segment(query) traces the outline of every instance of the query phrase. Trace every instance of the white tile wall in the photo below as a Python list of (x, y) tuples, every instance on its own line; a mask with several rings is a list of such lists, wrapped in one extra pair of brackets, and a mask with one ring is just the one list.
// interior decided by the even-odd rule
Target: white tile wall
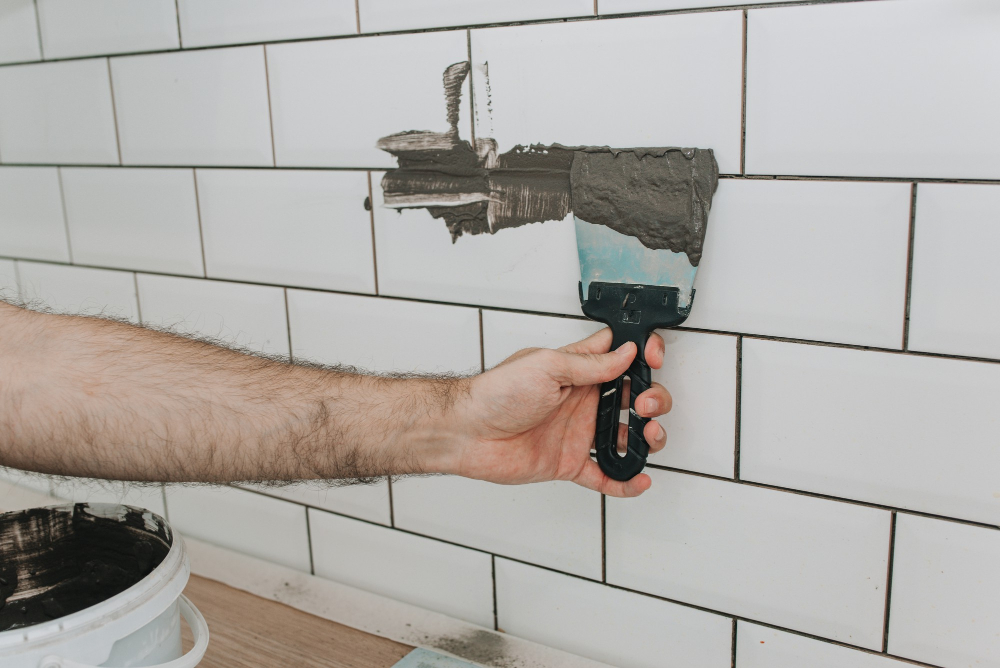
[(309, 536), (305, 508), (297, 504), (230, 487), (167, 485), (167, 508), (171, 525), (183, 536), (188, 536), (247, 554), (305, 572), (310, 572)]
[[(503, 152), (518, 144), (558, 142), (567, 145), (590, 144), (620, 146), (694, 146), (714, 149), (722, 173), (739, 173), (742, 81), (742, 12), (732, 11), (631, 19), (592, 21), (476, 30), (472, 32), (473, 75), (476, 79), (476, 136), (494, 136)], [(488, 63), (488, 95), (483, 65)]]
[(358, 292), (375, 293), (375, 280), (370, 213), (363, 208), (368, 194), (367, 174), (362, 172), (295, 170), (200, 170), (196, 171), (208, 275), (213, 277)]
[(911, 193), (909, 184), (836, 182), (737, 180), (720, 180), (708, 225), (704, 253), (696, 280), (696, 293), (692, 314), (684, 326), (895, 348), (902, 346)]
[(393, 483), (393, 503), (396, 527), (599, 580), (602, 574), (601, 533), (601, 495), (569, 482), (552, 482), (528, 485), (501, 485), (451, 476), (404, 479)]
[(880, 510), (679, 473), (649, 470), (653, 487), (638, 499), (606, 499), (606, 536), (607, 582), (868, 648), (881, 648), (889, 546), (890, 514)]
[[(687, 9), (705, 7), (716, 7), (749, 4), (744, 0), (598, 0), (598, 12), (603, 15), (637, 12), (645, 12)], [(780, 2), (783, 0), (754, 0), (753, 5)]]
[(747, 622), (741, 620), (737, 622), (736, 668), (801, 668), (805, 666), (812, 668), (906, 668), (912, 664), (883, 656), (833, 644)]
[(203, 269), (197, 204), (193, 172), (186, 169), (62, 168), (61, 175), (67, 222), (75, 262), (109, 267), (201, 276)]
[(127, 319), (134, 322), (138, 322), (138, 309), (134, 275), (129, 272), (22, 261), (18, 261), (21, 298), (32, 305), (40, 305), (61, 313), (93, 315), (103, 315)]
[(111, 58), (118, 127), (123, 164), (269, 166), (273, 163), (263, 46), (246, 47)]
[(20, 494), (19, 490), (30, 490), (34, 493), (48, 496), (51, 491), (51, 477), (15, 469), (3, 467), (0, 471), (0, 480), (10, 484), (14, 489), (7, 489), (0, 500), (0, 508), (5, 511), (19, 509), (27, 507), (39, 507), (38, 503), (13, 509), (11, 505), (16, 504), (23, 499), (33, 499), (32, 494), (24, 495)]
[(0, 155), (6, 163), (115, 164), (119, 162), (112, 97), (107, 62), (103, 59), (82, 60), (14, 66), (0, 68), (0, 121)]
[(0, 259), (0, 299), (15, 301), (19, 299), (15, 260)]
[(992, 185), (946, 184), (919, 184), (916, 214), (910, 312), (909, 349), (981, 357), (1000, 358), (1000, 306), (996, 297), (1000, 287), (1000, 269), (989, 251), (1000, 243), (1000, 187)]
[(483, 626), (493, 627), (492, 567), (490, 555), (316, 510), (309, 510), (311, 537), (316, 575), (437, 611)]
[(746, 172), (770, 174), (980, 178), (1000, 178), (1000, 134), (993, 131), (1000, 100), (1000, 89), (983, 83), (1000, 77), (1000, 14), (993, 3), (978, 0), (913, 0), (906, 2), (835, 3), (750, 11), (748, 22), (746, 137)]
[(425, 0), (419, 3), (409, 0), (360, 0), (359, 5), (362, 32), (380, 32), (451, 26), (484, 24), (593, 15), (594, 3), (590, 0)]
[[(408, 35), (296, 43), (267, 46), (267, 53), (276, 160), (279, 166), (395, 167), (395, 159), (374, 146), (379, 137), (406, 130), (425, 129), (443, 131), (448, 129), (441, 73), (452, 63), (468, 60), (467, 36), (462, 30)], [(461, 131), (467, 134), (469, 104), (465, 99)]]
[(56, 479), (52, 485), (52, 495), (74, 503), (110, 503), (130, 505), (149, 510), (165, 518), (165, 505), (162, 485), (137, 485), (132, 483), (81, 478)]
[(66, 262), (70, 260), (58, 172), (56, 168), (42, 167), (0, 167), (0, 255), (25, 258)]
[(356, 33), (356, 4), (350, 0), (178, 0), (179, 22), (184, 48), (213, 45), (258, 42)]
[(1, 0), (0, 5), (0, 63), (28, 61), (40, 59), (41, 55), (39, 46), (35, 7), (33, 0)]
[(461, 307), (296, 290), (288, 290), (288, 303), (293, 355), (296, 359), (355, 366), (372, 371), (435, 372), (458, 372), (479, 371), (480, 356), (478, 310)]
[(424, 209), (392, 210), (384, 208), (381, 184), (382, 173), (374, 172), (372, 176), (379, 289), (381, 294), (577, 315), (581, 315), (578, 287), (580, 277), (574, 224), (571, 216), (562, 221), (537, 224), (502, 230), (494, 235), (462, 236), (454, 243), (443, 221), (434, 219)]
[(37, 0), (44, 54), (47, 59), (66, 58), (103, 54), (174, 49), (179, 47), (176, 10), (173, 0), (148, 0), (138, 3), (127, 0), (92, 0), (82, 3), (71, 0)]
[(172, 328), (181, 332), (203, 336), (264, 353), (288, 356), (289, 350), (283, 288), (179, 277), (139, 274), (137, 280), (143, 323)]
[(505, 559), (496, 559), (496, 576), (498, 626), (508, 633), (623, 668), (660, 668), (666, 664), (696, 668), (729, 668), (731, 662), (732, 620), (726, 617), (615, 589)]
[(263, 493), (318, 508), (389, 526), (391, 518), (388, 483), (384, 480), (375, 484), (365, 485), (358, 484), (339, 487), (331, 487), (321, 481), (307, 481), (284, 486), (257, 488)]
[(1000, 531), (901, 514), (897, 516), (891, 607), (889, 619), (888, 651), (893, 654), (951, 668), (970, 666), (993, 668), (1000, 665), (1000, 574), (996, 566), (1000, 558)]
[(748, 480), (1000, 525), (1000, 497), (994, 473), (1000, 466), (1000, 451), (996, 446), (996, 406), (1000, 400), (1000, 365), (746, 339), (743, 346), (741, 434), (741, 478)]

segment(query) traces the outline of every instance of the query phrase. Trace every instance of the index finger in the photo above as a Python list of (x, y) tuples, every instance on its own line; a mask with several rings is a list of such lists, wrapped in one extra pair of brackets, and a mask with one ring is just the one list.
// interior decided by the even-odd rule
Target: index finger
[(597, 354), (610, 352), (612, 340), (611, 330), (606, 326), (582, 340), (575, 342), (559, 348), (561, 351), (573, 353), (582, 353)]

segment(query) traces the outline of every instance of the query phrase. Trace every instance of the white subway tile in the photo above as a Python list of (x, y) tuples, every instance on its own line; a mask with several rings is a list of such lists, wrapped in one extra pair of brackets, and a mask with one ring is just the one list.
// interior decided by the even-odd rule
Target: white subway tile
[[(649, 457), (652, 463), (727, 477), (732, 477), (735, 438), (736, 352), (735, 337), (660, 329), (666, 344), (664, 367), (653, 372), (653, 380), (662, 383), (672, 395), (676, 409), (658, 420), (668, 432), (667, 449)], [(485, 363), (487, 368), (497, 364), (516, 351), (526, 347), (559, 347), (582, 339), (604, 326), (590, 321), (483, 310), (483, 329)]]
[(439, 27), (460, 26), (593, 15), (594, 3), (590, 0), (425, 0), (419, 3), (409, 0), (360, 0), (359, 5), (362, 32), (384, 32)]
[(365, 172), (269, 170), (199, 170), (197, 174), (199, 199), (205, 247), (205, 259), (209, 276), (239, 280), (358, 292), (375, 293), (375, 285), (370, 214), (363, 206), (368, 194), (367, 176)]
[(722, 173), (739, 173), (740, 154), (743, 24), (741, 11), (724, 11), (630, 19), (576, 22), (473, 30), (471, 39), (475, 81), (476, 137), (495, 137), (502, 152), (520, 144), (559, 142), (566, 145), (657, 146), (692, 146), (714, 149)]
[(14, 257), (67, 262), (70, 258), (57, 168), (41, 167), (0, 167), (0, 255)]
[(452, 616), (483, 626), (493, 626), (492, 568), (490, 555), (316, 510), (309, 510), (310, 528), (316, 575)]
[(169, 276), (138, 274), (137, 279), (143, 323), (173, 329), (180, 332), (203, 336), (259, 352), (288, 356), (289, 350), (284, 294), (282, 288)]
[(454, 242), (443, 220), (435, 219), (424, 209), (389, 210), (383, 206), (382, 173), (372, 173), (379, 290), (381, 294), (576, 315), (581, 315), (578, 286), (580, 274), (573, 218), (501, 230), (494, 235), (464, 235)]
[(40, 491), (31, 489), (17, 484), (16, 480), (9, 480), (4, 471), (0, 470), (0, 512), (11, 512), (41, 507), (54, 504), (58, 501), (49, 495), (47, 490)]
[(864, 647), (881, 649), (889, 546), (890, 514), (881, 510), (685, 474), (648, 469), (653, 487), (637, 499), (606, 499), (606, 539), (607, 579), (610, 583)]
[[(40, 494), (50, 495), (52, 487), (52, 478), (48, 475), (6, 467), (0, 467), (0, 479), (22, 489), (31, 490)], [(0, 506), (6, 510), (7, 506)]]
[(109, 270), (54, 264), (18, 261), (21, 298), (31, 305), (43, 306), (56, 312), (86, 315), (100, 315), (127, 319), (134, 322), (138, 322), (138, 309), (134, 275), (130, 272)]
[(68, 0), (37, 0), (41, 37), (45, 57), (49, 59), (78, 57), (91, 55), (173, 49), (179, 48), (176, 10), (173, 0), (145, 0), (139, 3), (128, 0), (89, 0), (85, 3)]
[(1000, 358), (1000, 305), (995, 297), (1000, 290), (1000, 269), (991, 250), (1000, 244), (1000, 187), (995, 185), (919, 184), (914, 236), (914, 249), (909, 328), (909, 349), (981, 357)]
[[(745, 0), (598, 0), (598, 13), (602, 15), (611, 15), (623, 13), (663, 11), (707, 7), (717, 7), (748, 4)], [(782, 0), (754, 0), (753, 4), (766, 4), (784, 1)]]
[(53, 481), (51, 495), (75, 503), (108, 503), (130, 505), (149, 510), (165, 518), (165, 507), (162, 485), (139, 484), (127, 482), (82, 478), (64, 478)]
[(111, 64), (123, 164), (269, 166), (273, 163), (263, 46), (246, 47), (111, 58)]
[(1000, 451), (996, 446), (996, 407), (1000, 399), (1000, 365), (746, 339), (743, 346), (741, 424), (741, 477), (752, 481), (995, 524), (1000, 523), (1000, 501), (995, 473), (1000, 467)]
[(622, 668), (659, 668), (667, 664), (695, 668), (729, 668), (731, 664), (732, 619), (706, 612), (503, 559), (496, 559), (496, 586), (498, 626), (507, 633)]
[(391, 519), (388, 484), (384, 479), (374, 484), (356, 484), (338, 487), (334, 487), (322, 481), (303, 481), (284, 486), (258, 487), (251, 485), (241, 485), (241, 487), (256, 489), (266, 494), (322, 509), (385, 525), (390, 525)]
[(188, 169), (62, 168), (61, 174), (66, 213), (74, 261), (83, 264), (201, 276), (203, 271), (197, 204), (193, 172)]
[(39, 44), (34, 0), (0, 0), (0, 63), (40, 60), (41, 56)]
[(721, 180), (710, 215), (703, 257), (695, 283), (696, 293), (691, 315), (684, 326), (883, 347), (900, 348), (902, 344), (910, 206), (910, 184), (844, 182), (737, 180)]
[(12, 301), (17, 301), (19, 298), (19, 292), (17, 282), (16, 266), (14, 260), (0, 259), (0, 299)]
[(119, 162), (112, 97), (107, 61), (103, 59), (82, 60), (0, 67), (0, 123), (0, 156), (8, 163), (114, 164)]
[(214, 45), (284, 40), (355, 33), (357, 21), (355, 3), (351, 0), (178, 0), (179, 22), (184, 48)]
[(398, 371), (407, 372), (459, 372), (478, 371), (480, 367), (480, 352), (478, 311), (470, 308), (339, 294), (288, 290), (288, 302), (293, 354), (296, 359), (332, 364), (345, 364), (376, 372)]
[(984, 83), (1000, 78), (1000, 15), (992, 3), (979, 0), (911, 0), (907, 2), (836, 3), (749, 11), (748, 28), (746, 124), (746, 172), (770, 174), (967, 178), (1000, 178), (1000, 134), (994, 130), (1000, 90)]
[(995, 668), (1000, 665), (1000, 594), (1000, 532), (992, 528), (987, 529), (902, 514), (898, 514), (896, 527), (891, 605), (889, 614), (888, 651), (893, 654), (950, 668), (980, 667)]
[(881, 655), (870, 653), (766, 627), (740, 620), (737, 624), (736, 668), (801, 668), (805, 666), (812, 668), (906, 668), (913, 665)]
[(171, 525), (181, 534), (305, 572), (310, 572), (309, 535), (305, 508), (297, 504), (230, 487), (167, 485), (167, 509)]
[(404, 479), (393, 483), (393, 504), (396, 527), (595, 579), (600, 579), (602, 568), (601, 541), (601, 502), (599, 494), (569, 482), (551, 482), (523, 485), (502, 485), (452, 476)]
[[(420, 129), (448, 130), (441, 74), (450, 64), (468, 60), (467, 37), (462, 30), (430, 33), (283, 44), (268, 46), (267, 53), (276, 160), (278, 166), (395, 167), (395, 159), (374, 146), (380, 137), (407, 130)], [(464, 119), (460, 126), (464, 135), (470, 127), (467, 101), (462, 106)]]

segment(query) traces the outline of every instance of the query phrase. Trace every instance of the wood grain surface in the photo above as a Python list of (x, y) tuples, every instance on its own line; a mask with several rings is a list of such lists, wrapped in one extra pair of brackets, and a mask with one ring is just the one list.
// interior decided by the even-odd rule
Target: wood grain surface
[[(210, 644), (200, 668), (276, 668), (286, 666), (300, 668), (389, 668), (414, 648), (363, 632), (227, 586), (198, 576), (192, 576), (184, 593), (204, 614), (210, 629)], [(192, 636), (186, 624), (182, 622), (185, 652), (192, 646)]]

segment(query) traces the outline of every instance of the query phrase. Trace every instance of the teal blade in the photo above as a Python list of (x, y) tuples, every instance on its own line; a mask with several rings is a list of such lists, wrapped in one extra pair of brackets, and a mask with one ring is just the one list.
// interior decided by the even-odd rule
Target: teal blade
[(691, 302), (697, 267), (692, 266), (686, 253), (676, 253), (666, 249), (658, 250), (647, 248), (637, 238), (620, 233), (605, 226), (592, 224), (575, 217), (577, 244), (581, 271), (582, 295), (589, 295), (589, 285), (592, 281), (677, 287), (679, 291), (679, 306), (685, 309)]

